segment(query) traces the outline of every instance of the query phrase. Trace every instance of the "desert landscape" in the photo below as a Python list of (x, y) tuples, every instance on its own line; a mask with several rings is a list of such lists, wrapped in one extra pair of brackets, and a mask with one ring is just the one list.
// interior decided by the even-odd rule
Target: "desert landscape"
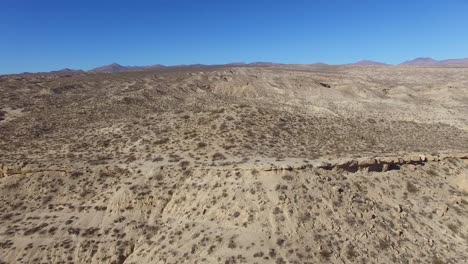
[(468, 67), (451, 61), (437, 62), (425, 58), (394, 67), (365, 61), (351, 65), (296, 65), (263, 63), (208, 66), (200, 65), (174, 67), (154, 66), (128, 68), (115, 64), (88, 71), (65, 70), (45, 73), (2, 75), (0, 82), (0, 263), (279, 263), (468, 263)]

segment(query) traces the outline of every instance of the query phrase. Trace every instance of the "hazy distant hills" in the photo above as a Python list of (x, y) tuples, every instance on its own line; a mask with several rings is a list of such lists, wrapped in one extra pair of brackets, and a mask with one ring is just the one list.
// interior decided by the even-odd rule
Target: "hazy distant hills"
[(352, 65), (369, 66), (382, 66), (389, 65), (384, 63), (368, 60), (362, 60), (355, 63), (349, 64), (347, 65)]
[(119, 64), (115, 63), (112, 64), (103, 66), (95, 68), (89, 71), (89, 72), (102, 73), (114, 73), (119, 72), (138, 71), (154, 69), (157, 69), (167, 67), (159, 64), (148, 66), (123, 66)]
[(468, 65), (468, 58), (458, 59), (452, 59), (442, 60), (438, 61), (431, 58), (417, 58), (412, 60), (401, 63), (400, 65), (415, 66), (440, 66), (461, 65)]
[(84, 72), (86, 71), (80, 70), (71, 69), (67, 68), (66, 68), (59, 70), (55, 71), (51, 71), (51, 73), (66, 74), (85, 73)]
[(113, 73), (122, 72), (139, 71), (156, 69), (171, 68), (197, 68), (217, 66), (232, 66), (236, 67), (249, 66), (265, 66), (284, 65), (279, 63), (265, 62), (253, 62), (251, 63), (238, 62), (234, 63), (231, 63), (219, 65), (214, 65), (194, 64), (184, 65), (166, 66), (158, 64), (149, 66), (125, 66), (115, 63), (109, 65), (101, 66), (88, 71), (90, 72), (95, 73)]
[(464, 58), (462, 59), (451, 59), (440, 61), (440, 64), (447, 65), (468, 65), (468, 58)]
[[(420, 57), (422, 58), (417, 58), (412, 60), (406, 61), (398, 65), (413, 66), (455, 66), (459, 65), (463, 66), (464, 65), (468, 66), (468, 58), (458, 59), (437, 60), (427, 57)], [(373, 61), (367, 60), (363, 60), (355, 63), (349, 64), (348, 65), (374, 66), (381, 66), (390, 65), (384, 63)]]
[[(213, 65), (199, 64), (194, 64), (167, 66), (159, 64), (144, 66), (124, 66), (117, 63), (102, 66), (86, 71), (78, 69), (71, 69), (67, 68), (60, 70), (49, 72), (51, 73), (70, 75), (68, 74), (77, 74), (89, 72), (90, 73), (111, 73), (126, 72), (143, 71), (165, 69), (180, 69), (203, 68), (208, 68), (224, 66), (237, 67), (264, 67), (286, 65), (282, 63), (264, 62), (254, 62), (250, 63), (238, 62)], [(396, 65), (411, 66), (468, 66), (468, 58), (455, 59), (437, 60), (427, 57), (422, 57), (403, 62)], [(346, 66), (390, 66), (392, 65), (376, 61), (368, 60), (362, 60), (354, 63), (344, 64)], [(320, 63), (312, 63), (310, 64), (301, 64), (299, 65), (318, 66), (328, 66), (332, 64)], [(29, 72), (24, 72), (23, 74), (32, 74)]]
[[(123, 66), (119, 64), (115, 63), (108, 65), (98, 67), (89, 71), (89, 72), (100, 73), (113, 73), (120, 72), (139, 71), (155, 69), (170, 68), (194, 68), (216, 66), (231, 66), (235, 67), (254, 66), (272, 66), (285, 65), (285, 64), (269, 62), (256, 62), (248, 63), (240, 62), (231, 63), (218, 65), (212, 65), (196, 64), (186, 65), (166, 66), (158, 64), (149, 66)], [(468, 58), (458, 59), (437, 60), (430, 58), (417, 58), (412, 60), (406, 61), (398, 65), (413, 66), (455, 66), (459, 65), (464, 66), (464, 65), (468, 66)], [(369, 60), (362, 60), (357, 62), (345, 65), (356, 66), (390, 66), (390, 64)], [(327, 64), (323, 63), (308, 64), (311, 65), (329, 65)]]
[(412, 60), (406, 61), (400, 64), (401, 65), (435, 65), (439, 62), (431, 58), (417, 58)]

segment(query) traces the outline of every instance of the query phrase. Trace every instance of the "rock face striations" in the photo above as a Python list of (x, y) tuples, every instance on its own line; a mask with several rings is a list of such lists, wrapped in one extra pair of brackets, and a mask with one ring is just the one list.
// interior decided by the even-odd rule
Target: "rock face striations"
[(376, 65), (340, 66), (318, 65), (283, 65), (259, 63), (250, 65), (125, 70), (113, 74), (63, 71), (54, 73), (0, 76), (0, 224), (0, 263), (418, 263), (463, 263), (468, 257), (468, 118), (467, 69), (460, 67), (385, 67)]

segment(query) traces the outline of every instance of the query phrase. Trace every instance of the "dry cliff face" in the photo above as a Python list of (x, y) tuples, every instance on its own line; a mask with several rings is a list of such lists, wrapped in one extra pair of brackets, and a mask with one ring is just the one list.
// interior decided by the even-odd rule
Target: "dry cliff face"
[(199, 72), (146, 72), (117, 74), (35, 75), (0, 78), (0, 104), (4, 112), (0, 125), (0, 261), (11, 263), (354, 263), (461, 263), (467, 259), (468, 235), (468, 166), (467, 99), (465, 69), (352, 67), (288, 67), (217, 69)]
[[(162, 260), (171, 263), (196, 260), (213, 262), (242, 263), (305, 263), (330, 262), (334, 263), (351, 262), (403, 262), (418, 259), (424, 264), (433, 261), (462, 262), (466, 256), (466, 229), (461, 228), (466, 222), (466, 198), (460, 198), (460, 193), (440, 179), (435, 181), (430, 174), (437, 165), (429, 169), (405, 168), (401, 171), (382, 174), (372, 173), (360, 173), (356, 175), (340, 174), (318, 170), (295, 172), (243, 173), (221, 172), (196, 173), (176, 192), (163, 213), (166, 225), (149, 241), (143, 244), (128, 258), (130, 262)], [(207, 193), (198, 191), (197, 187), (201, 189), (210, 189)], [(407, 177), (418, 177), (414, 181)], [(427, 190), (436, 187), (438, 191)]]

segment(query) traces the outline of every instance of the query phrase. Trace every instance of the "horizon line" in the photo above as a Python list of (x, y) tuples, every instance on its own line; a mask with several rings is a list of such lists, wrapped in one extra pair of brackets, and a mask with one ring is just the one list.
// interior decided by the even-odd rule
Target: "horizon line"
[[(91, 72), (96, 71), (102, 68), (114, 66), (116, 67), (133, 68), (145, 68), (156, 67), (158, 66), (163, 68), (180, 67), (207, 66), (205, 67), (214, 66), (241, 66), (245, 65), (246, 66), (258, 64), (283, 65), (297, 65), (312, 66), (316, 65), (329, 66), (437, 66), (437, 63), (461, 60), (468, 60), (468, 57), (437, 60), (430, 57), (418, 57), (413, 59), (407, 60), (397, 64), (388, 63), (374, 60), (364, 59), (349, 63), (335, 64), (323, 62), (303, 63), (287, 63), (267, 61), (237, 62), (218, 63), (210, 64), (199, 63), (187, 64), (180, 64), (166, 65), (162, 64), (136, 65), (125, 65), (115, 62), (87, 69), (83, 69), (66, 67), (60, 69), (47, 71), (42, 71), (30, 72), (28, 71), (12, 73), (0, 73), (0, 76), (12, 75), (29, 74), (51, 73), (65, 71), (74, 71)], [(405, 65), (405, 63), (411, 63), (420, 60), (426, 60), (435, 64), (409, 64)], [(454, 64), (439, 64), (439, 66), (447, 66), (468, 65), (468, 62), (465, 62), (461, 64), (452, 63)], [(140, 69), (141, 71), (145, 69)]]

